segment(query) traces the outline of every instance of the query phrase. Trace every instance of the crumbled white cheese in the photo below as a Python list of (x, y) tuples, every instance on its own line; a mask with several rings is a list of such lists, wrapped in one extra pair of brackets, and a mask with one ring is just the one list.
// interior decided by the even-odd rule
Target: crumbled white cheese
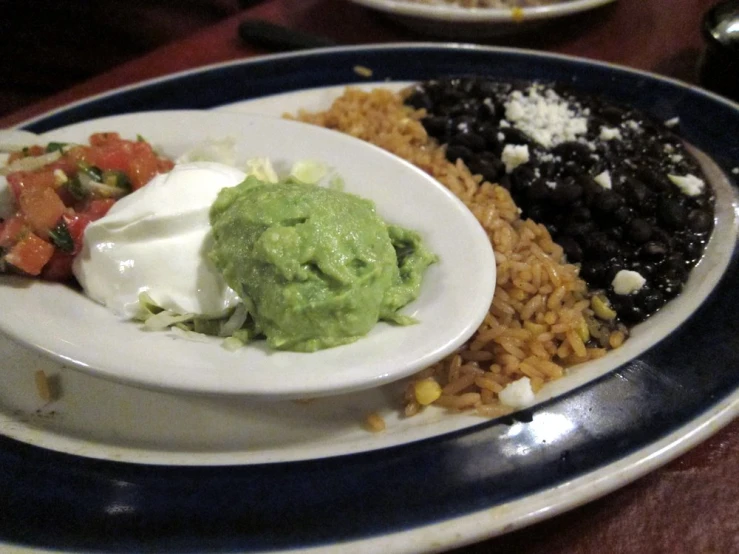
[(668, 175), (668, 178), (680, 189), (682, 193), (691, 196), (696, 196), (701, 194), (705, 186), (705, 182), (701, 179), (691, 174), (684, 176)]
[(668, 153), (669, 154), (674, 152), (674, 146), (668, 143), (666, 144), (664, 144), (663, 147), (664, 152)]
[(595, 182), (605, 189), (612, 189), (612, 182), (610, 174), (608, 170), (606, 170), (597, 175), (593, 178)]
[(545, 182), (546, 186), (550, 188), (551, 189), (555, 189), (557, 186), (557, 182), (555, 181), (549, 181), (549, 180)]
[(680, 122), (679, 117), (674, 117), (664, 122), (665, 126), (669, 128), (677, 126)]
[(505, 136), (503, 133), (499, 132), (498, 134), (497, 132), (497, 139), (499, 142), (503, 142), (505, 140)]
[(507, 120), (503, 119), (499, 122), (499, 127), (502, 128), (510, 128), (511, 126), (511, 125)]
[(530, 157), (529, 150), (527, 145), (518, 145), (506, 144), (501, 155), (501, 159), (505, 165), (506, 173), (510, 173), (518, 166), (529, 161)]
[(600, 130), (600, 134), (599, 137), (601, 140), (608, 141), (616, 139), (617, 140), (621, 140), (622, 138), (620, 131), (616, 128), (611, 128), (603, 126)]
[(577, 106), (573, 107), (553, 91), (538, 85), (532, 85), (526, 92), (514, 91), (510, 94), (505, 104), (505, 117), (511, 124), (542, 145), (549, 148), (563, 142), (575, 140), (577, 136), (587, 132), (587, 117), (578, 117)]
[(638, 122), (634, 120), (629, 120), (625, 122), (626, 126), (633, 131), (639, 132), (643, 130), (642, 129)]
[(469, 124), (468, 123), (463, 121), (457, 125), (457, 128), (458, 130), (463, 132), (468, 130), (469, 126)]
[(739, 167), (736, 167), (731, 170), (732, 174), (737, 175), (739, 175)]
[(674, 154), (676, 155), (672, 155), (670, 158), (673, 163), (678, 163), (682, 161), (683, 161), (684, 157), (683, 156), (679, 154)]
[(535, 401), (535, 396), (532, 388), (530, 379), (527, 377), (523, 377), (507, 385), (504, 389), (500, 391), (498, 396), (500, 401), (507, 406), (514, 408), (524, 408), (531, 405)]
[(620, 270), (613, 279), (612, 284), (615, 293), (621, 295), (628, 295), (639, 291), (647, 281), (642, 275), (637, 272), (629, 270)]

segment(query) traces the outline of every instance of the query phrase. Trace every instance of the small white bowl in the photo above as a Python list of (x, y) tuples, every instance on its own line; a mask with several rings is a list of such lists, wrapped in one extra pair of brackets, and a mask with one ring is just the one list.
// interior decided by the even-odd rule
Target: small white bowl
[(168, 331), (143, 331), (138, 323), (120, 319), (70, 286), (6, 275), (0, 277), (0, 329), (13, 338), (93, 375), (151, 388), (203, 394), (248, 395), (266, 398), (303, 398), (343, 393), (377, 386), (405, 377), (431, 364), (457, 349), (475, 330), (488, 312), (495, 285), (495, 262), (490, 240), (469, 210), (453, 194), (421, 170), (375, 146), (343, 134), (307, 124), (275, 118), (230, 112), (166, 111), (122, 115), (84, 122), (41, 135), (42, 141), (85, 142), (93, 132), (116, 131), (129, 140), (141, 135), (172, 159), (207, 139), (234, 138), (238, 160), (267, 156), (278, 167), (290, 167), (295, 160), (320, 160), (344, 179), (346, 191), (375, 201), (379, 215), (389, 222), (416, 230), (440, 260), (427, 271), (419, 298), (401, 312), (420, 320), (416, 325), (401, 327), (379, 323), (367, 336), (354, 343), (309, 354), (268, 350), (262, 341), (255, 341), (234, 352), (223, 349), (220, 338), (206, 337), (204, 342), (189, 340)]

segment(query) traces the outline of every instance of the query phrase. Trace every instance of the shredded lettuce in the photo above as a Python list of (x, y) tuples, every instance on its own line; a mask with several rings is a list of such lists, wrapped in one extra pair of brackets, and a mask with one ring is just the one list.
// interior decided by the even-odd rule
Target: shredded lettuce
[(317, 184), (327, 175), (328, 170), (325, 164), (311, 160), (303, 160), (295, 163), (290, 172), (289, 177), (301, 183), (308, 184)]
[(248, 310), (244, 304), (240, 304), (221, 317), (208, 317), (192, 313), (184, 314), (179, 314), (173, 311), (164, 309), (155, 302), (147, 292), (141, 292), (139, 296), (139, 308), (133, 320), (142, 322), (145, 329), (152, 331), (161, 331), (169, 329), (179, 335), (191, 339), (204, 340), (206, 336), (220, 337), (224, 339), (224, 347), (232, 351), (237, 344), (241, 346), (260, 335), (253, 322), (248, 316)]
[(279, 178), (269, 159), (264, 157), (256, 157), (258, 158), (253, 158), (247, 161), (245, 171), (247, 175), (255, 177), (261, 181), (274, 184), (279, 182)]
[(221, 163), (235, 167), (237, 166), (236, 155), (236, 140), (232, 137), (227, 137), (219, 140), (213, 139), (204, 142), (182, 154), (176, 161), (178, 163), (186, 163), (198, 161), (205, 161)]

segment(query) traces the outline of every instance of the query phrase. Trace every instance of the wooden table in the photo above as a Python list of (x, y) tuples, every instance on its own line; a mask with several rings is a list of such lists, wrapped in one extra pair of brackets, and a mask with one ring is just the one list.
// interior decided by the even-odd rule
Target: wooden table
[[(459, 554), (498, 552), (529, 553), (720, 553), (739, 552), (739, 476), (739, 421), (735, 421), (707, 441), (675, 461), (628, 486), (580, 508), (528, 528), (455, 551)], [(0, 119), (0, 125), (8, 126), (67, 103), (120, 86), (203, 65), (259, 55), (266, 51), (243, 45), (237, 38), (237, 24), (247, 16), (330, 37), (340, 44), (350, 44), (430, 40), (409, 31), (379, 14), (340, 0), (267, 0), (258, 6), (51, 97)], [(577, 55), (655, 72), (695, 83), (703, 44), (699, 27), (701, 16), (713, 2), (706, 0), (621, 0), (604, 8), (574, 16), (529, 33), (490, 40), (485, 42)]]

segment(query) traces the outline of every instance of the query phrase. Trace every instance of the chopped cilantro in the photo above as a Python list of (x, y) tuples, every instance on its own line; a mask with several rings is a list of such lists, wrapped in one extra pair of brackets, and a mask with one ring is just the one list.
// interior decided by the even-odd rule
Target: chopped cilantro
[(64, 252), (72, 252), (74, 249), (74, 242), (64, 221), (61, 221), (58, 225), (49, 231), (49, 237), (54, 245), (60, 250)]
[(65, 146), (67, 146), (67, 143), (57, 142), (51, 142), (47, 144), (46, 148), (46, 152), (49, 153), (57, 151), (62, 151)]

